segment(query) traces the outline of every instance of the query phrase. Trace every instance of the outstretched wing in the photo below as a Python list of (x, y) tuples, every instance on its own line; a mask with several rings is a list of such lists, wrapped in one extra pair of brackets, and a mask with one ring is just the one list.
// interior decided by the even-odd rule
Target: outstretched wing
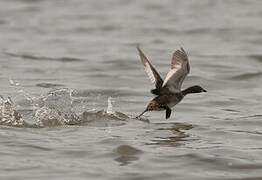
[(161, 77), (155, 69), (148, 60), (139, 47), (137, 47), (137, 49), (139, 53), (141, 60), (145, 68), (145, 70), (150, 79), (157, 89), (161, 88), (163, 83), (163, 81)]
[(186, 76), (189, 74), (190, 70), (190, 66), (189, 64), (187, 55), (183, 48), (181, 48), (181, 49), (174, 52), (173, 57), (171, 63), (171, 68), (166, 77), (164, 81), (162, 87), (166, 86), (172, 91), (180, 91), (181, 89), (182, 84)]

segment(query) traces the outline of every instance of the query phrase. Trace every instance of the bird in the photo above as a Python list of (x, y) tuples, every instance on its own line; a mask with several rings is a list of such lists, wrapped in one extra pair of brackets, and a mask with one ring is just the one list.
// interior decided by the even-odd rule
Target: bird
[(190, 72), (190, 67), (187, 54), (182, 47), (174, 52), (171, 62), (171, 67), (164, 80), (163, 80), (159, 74), (141, 50), (138, 45), (137, 48), (141, 61), (150, 80), (155, 85), (155, 89), (151, 89), (151, 93), (157, 96), (149, 102), (145, 110), (139, 115), (135, 118), (138, 118), (146, 112), (151, 111), (161, 111), (166, 110), (166, 119), (168, 119), (172, 112), (171, 108), (172, 108), (182, 100), (187, 94), (196, 93), (207, 92), (205, 89), (198, 85), (192, 86), (183, 90), (180, 89), (185, 78)]

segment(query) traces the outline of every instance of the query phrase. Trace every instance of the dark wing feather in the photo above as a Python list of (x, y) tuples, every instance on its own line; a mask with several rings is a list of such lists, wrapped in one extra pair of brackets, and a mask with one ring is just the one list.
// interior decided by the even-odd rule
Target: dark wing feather
[(172, 91), (180, 91), (181, 89), (182, 84), (186, 76), (189, 74), (190, 70), (190, 66), (189, 64), (187, 55), (183, 48), (180, 49), (182, 50), (177, 50), (173, 55), (173, 57), (171, 63), (171, 68), (166, 77), (164, 81), (162, 87), (166, 86)]
[(137, 47), (137, 49), (139, 53), (143, 66), (144, 64), (145, 70), (149, 78), (158, 90), (159, 89), (162, 87), (163, 81), (161, 77), (155, 69), (148, 60), (147, 58), (139, 47)]

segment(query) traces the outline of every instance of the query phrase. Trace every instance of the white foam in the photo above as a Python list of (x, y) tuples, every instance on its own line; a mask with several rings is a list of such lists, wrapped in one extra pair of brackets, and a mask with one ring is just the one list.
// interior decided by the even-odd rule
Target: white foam
[(106, 112), (108, 114), (113, 114), (116, 112), (113, 111), (112, 98), (113, 97), (109, 97), (108, 100), (108, 104)]

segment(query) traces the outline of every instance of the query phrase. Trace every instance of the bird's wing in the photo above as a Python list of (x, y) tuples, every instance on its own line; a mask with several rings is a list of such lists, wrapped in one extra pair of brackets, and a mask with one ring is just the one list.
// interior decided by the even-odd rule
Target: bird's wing
[(162, 87), (163, 81), (161, 77), (155, 69), (148, 60), (147, 58), (139, 47), (137, 47), (137, 49), (139, 53), (141, 60), (145, 68), (145, 70), (149, 78), (155, 86), (158, 89)]
[(181, 49), (174, 52), (173, 57), (171, 63), (171, 68), (166, 77), (163, 83), (162, 87), (166, 86), (171, 90), (176, 91), (180, 91), (181, 89), (182, 84), (186, 76), (189, 74), (190, 70), (190, 66), (189, 64), (187, 55), (183, 48), (181, 48)]

